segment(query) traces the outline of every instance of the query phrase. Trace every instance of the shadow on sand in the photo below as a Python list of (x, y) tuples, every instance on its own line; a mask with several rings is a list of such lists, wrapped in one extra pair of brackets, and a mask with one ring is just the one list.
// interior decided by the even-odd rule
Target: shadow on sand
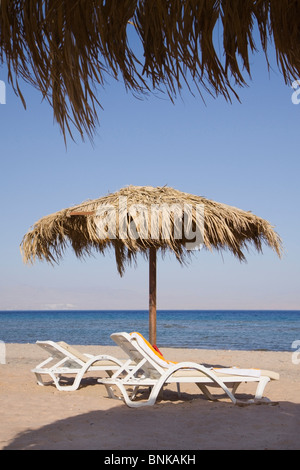
[[(52, 450), (56, 449), (77, 450), (162, 450), (166, 449), (181, 450), (222, 449), (298, 449), (300, 445), (299, 433), (300, 419), (300, 405), (288, 402), (279, 402), (277, 406), (263, 405), (252, 405), (245, 407), (239, 407), (229, 403), (208, 401), (202, 397), (183, 394), (183, 401), (178, 402), (177, 394), (170, 391), (163, 401), (151, 407), (129, 408), (121, 402), (112, 400), (113, 404), (108, 410), (96, 410), (59, 420), (36, 429), (29, 429), (16, 435), (2, 450)], [(248, 398), (245, 394), (242, 399)]]

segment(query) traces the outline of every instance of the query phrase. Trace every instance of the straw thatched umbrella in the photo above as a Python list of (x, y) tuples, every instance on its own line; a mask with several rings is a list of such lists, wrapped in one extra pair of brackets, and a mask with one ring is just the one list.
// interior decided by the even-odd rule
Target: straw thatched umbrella
[[(13, 0), (0, 0), (0, 62), (6, 63), (8, 68), (8, 79), (25, 105), (18, 83), (20, 77), (38, 88), (53, 107), (54, 115), (64, 134), (71, 131), (70, 124), (74, 124), (81, 134), (93, 135), (97, 121), (95, 85), (104, 85), (107, 75), (123, 80), (127, 89), (136, 92), (147, 90), (164, 89), (172, 99), (183, 85), (194, 83), (200, 92), (206, 90), (214, 96), (222, 95), (229, 101), (231, 95), (237, 95), (233, 85), (243, 86), (250, 75), (250, 62), (249, 55), (257, 50), (254, 38), (256, 33), (268, 64), (268, 44), (273, 43), (275, 47), (277, 62), (286, 83), (300, 78), (300, 4), (298, 0), (171, 0)], [(132, 41), (133, 32), (137, 37)]]
[(38, 259), (54, 263), (59, 261), (69, 244), (79, 258), (91, 254), (94, 250), (103, 253), (109, 247), (114, 248), (117, 267), (121, 276), (124, 272), (126, 262), (134, 261), (138, 253), (144, 254), (149, 261), (149, 339), (152, 344), (156, 344), (156, 252), (172, 251), (182, 264), (193, 249), (202, 246), (210, 250), (228, 250), (241, 261), (246, 259), (244, 252), (251, 243), (257, 251), (261, 252), (263, 243), (270, 246), (280, 257), (281, 253), (281, 241), (269, 222), (248, 212), (198, 196), (191, 195), (168, 187), (144, 187), (128, 186), (117, 192), (95, 200), (89, 200), (79, 205), (56, 212), (39, 220), (23, 238), (21, 248), (25, 262), (33, 262)]

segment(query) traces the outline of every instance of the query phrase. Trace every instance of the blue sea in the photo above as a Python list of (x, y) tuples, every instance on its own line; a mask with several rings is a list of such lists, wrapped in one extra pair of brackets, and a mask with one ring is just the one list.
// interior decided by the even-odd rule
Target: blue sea
[[(291, 351), (292, 343), (296, 340), (300, 340), (300, 311), (264, 311), (253, 310), (249, 311), (241, 310), (227, 311), (211, 310), (159, 310), (157, 314), (157, 346), (162, 347), (170, 347), (204, 349)], [(93, 345), (114, 345), (109, 334), (119, 331), (138, 331), (148, 338), (148, 311), (141, 310), (107, 311), (58, 311), (0, 311), (0, 340), (9, 343), (34, 343), (38, 340), (66, 341), (70, 344)]]

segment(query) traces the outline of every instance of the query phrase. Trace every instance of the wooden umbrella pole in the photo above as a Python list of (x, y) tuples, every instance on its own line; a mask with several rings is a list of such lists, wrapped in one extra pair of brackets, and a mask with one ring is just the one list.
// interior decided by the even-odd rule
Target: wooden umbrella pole
[(152, 345), (156, 343), (156, 248), (151, 246), (149, 256), (149, 341)]

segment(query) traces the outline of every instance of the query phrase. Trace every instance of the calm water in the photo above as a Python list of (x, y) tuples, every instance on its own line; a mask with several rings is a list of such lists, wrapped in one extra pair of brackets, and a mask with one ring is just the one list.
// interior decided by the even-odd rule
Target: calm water
[[(157, 311), (157, 345), (161, 347), (174, 347), (216, 349), (256, 350), (291, 351), (292, 342), (300, 339), (300, 311), (176, 311)], [(58, 341), (63, 340), (71, 344), (90, 344), (113, 345), (110, 334), (119, 331), (138, 331), (148, 338), (148, 311), (0, 311), (0, 340), (9, 343), (33, 343), (37, 340), (49, 340)]]

